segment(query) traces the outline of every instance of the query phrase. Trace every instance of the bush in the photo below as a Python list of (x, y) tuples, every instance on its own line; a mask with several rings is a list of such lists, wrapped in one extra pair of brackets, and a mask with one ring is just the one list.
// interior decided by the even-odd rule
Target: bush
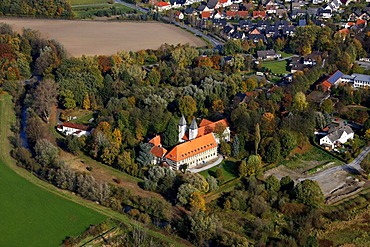
[(151, 223), (151, 219), (149, 215), (145, 213), (141, 213), (138, 218), (139, 221), (145, 224), (146, 224), (146, 225)]

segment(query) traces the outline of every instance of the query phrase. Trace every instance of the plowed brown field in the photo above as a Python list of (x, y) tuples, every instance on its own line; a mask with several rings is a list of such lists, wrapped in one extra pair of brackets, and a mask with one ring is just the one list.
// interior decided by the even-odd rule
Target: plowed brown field
[(154, 22), (118, 22), (96, 21), (55, 20), (23, 19), (11, 18), (13, 19), (0, 19), (0, 22), (4, 22), (10, 24), (14, 30), (21, 32), (23, 28), (28, 28), (40, 31), (43, 37), (56, 40), (63, 44), (69, 55), (73, 56), (92, 55), (110, 55), (115, 53), (120, 50), (133, 51), (144, 49), (157, 49), (162, 44), (166, 43), (175, 45), (188, 43), (194, 46), (201, 46), (206, 45), (204, 41), (190, 33), (172, 25)]

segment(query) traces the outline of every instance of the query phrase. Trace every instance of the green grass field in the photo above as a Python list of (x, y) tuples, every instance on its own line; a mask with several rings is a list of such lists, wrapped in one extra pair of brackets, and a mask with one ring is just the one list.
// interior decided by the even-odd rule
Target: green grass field
[(279, 53), (280, 53), (282, 57), (283, 58), (290, 57), (294, 55), (295, 54), (283, 52), (281, 51), (276, 52)]
[(289, 168), (295, 170), (293, 169), (298, 169), (306, 167), (311, 161), (318, 162), (320, 162), (320, 165), (330, 162), (333, 162), (332, 166), (341, 165), (345, 163), (343, 162), (329, 154), (317, 147), (313, 146), (312, 146), (310, 150), (309, 150), (303, 154), (297, 154), (294, 156), (288, 161), (285, 160), (280, 162), (280, 164), (284, 165)]
[(284, 74), (288, 73), (287, 69), (286, 71), (287, 61), (284, 60), (282, 61), (273, 60), (275, 61), (266, 61), (262, 63), (263, 67), (267, 68), (267, 69), (271, 70), (272, 73), (277, 74)]
[(110, 1), (108, 0), (70, 0), (70, 2), (72, 6), (78, 5), (82, 5), (99, 4), (107, 3)]
[(0, 220), (1, 218), (0, 231), (2, 236), (0, 239), (0, 246), (58, 246), (66, 236), (75, 236), (80, 234), (91, 224), (97, 224), (105, 220), (107, 217), (92, 210), (58, 196), (43, 189), (35, 185), (23, 178), (12, 170), (5, 162), (7, 160), (8, 142), (7, 138), (10, 120), (12, 115), (10, 109), (12, 105), (10, 96), (1, 94), (0, 99), (0, 209)]
[[(221, 162), (222, 167), (223, 175), (224, 178), (223, 183), (225, 183), (234, 179), (238, 177), (237, 174), (236, 166), (235, 162), (228, 160)], [(199, 174), (200, 174), (206, 178), (209, 175), (216, 177), (216, 170), (218, 167), (219, 166), (215, 166), (205, 171), (200, 172)]]
[(108, 4), (105, 3), (101, 4), (86, 6), (82, 6), (74, 5), (73, 10), (76, 15), (76, 17), (80, 19), (91, 18), (98, 16), (106, 16), (118, 14), (129, 13), (134, 12), (134, 10), (121, 4), (116, 3), (112, 4)]

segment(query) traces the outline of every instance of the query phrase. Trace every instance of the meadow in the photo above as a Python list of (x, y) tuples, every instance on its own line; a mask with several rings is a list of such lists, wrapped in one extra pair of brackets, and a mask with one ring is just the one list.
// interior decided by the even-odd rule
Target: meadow
[(100, 4), (114, 2), (111, 0), (70, 0), (70, 2), (72, 6), (79, 5), (83, 5)]
[(10, 96), (6, 95), (0, 95), (0, 220), (1, 218), (0, 231), (2, 236), (0, 239), (0, 246), (59, 246), (67, 236), (76, 236), (80, 234), (91, 225), (97, 224), (105, 220), (107, 217), (97, 212), (65, 199), (53, 193), (49, 192), (25, 179), (11, 169), (8, 164), (11, 160), (8, 153), (9, 149), (8, 137), (11, 120), (13, 115), (11, 107), (12, 105)]

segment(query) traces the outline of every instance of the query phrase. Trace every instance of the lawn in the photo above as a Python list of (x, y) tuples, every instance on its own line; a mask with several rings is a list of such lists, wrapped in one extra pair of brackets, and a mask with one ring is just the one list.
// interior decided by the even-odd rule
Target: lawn
[(109, 16), (117, 14), (117, 15), (125, 13), (132, 13), (137, 11), (121, 4), (116, 3), (114, 4), (107, 4), (103, 3), (103, 4), (92, 5), (88, 6), (81, 6), (75, 5), (73, 8), (74, 13), (75, 13), (77, 18), (82, 18), (80, 19), (88, 18), (92, 18), (98, 16)]
[(277, 74), (285, 74), (290, 73), (286, 70), (287, 62), (286, 60), (281, 61), (275, 60), (273, 61), (266, 61), (262, 63), (262, 66), (270, 70), (271, 70), (272, 73)]
[(280, 53), (282, 57), (283, 58), (290, 57), (294, 55), (295, 54), (289, 53), (278, 51), (278, 53)]
[(218, 166), (216, 166), (209, 169), (205, 171), (200, 172), (200, 174), (206, 178), (206, 177), (210, 175), (216, 177), (216, 172), (217, 168), (221, 166), (224, 178), (223, 183), (225, 183), (234, 179), (238, 177), (237, 172), (237, 168), (235, 162), (230, 160), (225, 160)]
[(334, 166), (343, 164), (343, 162), (317, 147), (313, 146), (310, 146), (308, 150), (302, 154), (297, 153), (292, 157), (291, 157), (289, 161), (284, 160), (280, 163), (291, 169), (298, 169), (307, 168), (311, 169), (311, 168), (320, 166), (329, 162)]
[(90, 224), (97, 224), (105, 220), (107, 217), (94, 211), (49, 192), (35, 185), (14, 172), (5, 162), (9, 160), (8, 155), (8, 140), (7, 140), (9, 125), (12, 118), (11, 109), (12, 104), (11, 99), (8, 95), (2, 95), (0, 98), (0, 200), (0, 220), (1, 218), (0, 231), (3, 233), (0, 239), (0, 246), (58, 246), (66, 236), (75, 236), (81, 234)]
[(70, 0), (70, 2), (72, 6), (79, 5), (83, 5), (100, 4), (107, 3), (110, 1), (108, 0)]

